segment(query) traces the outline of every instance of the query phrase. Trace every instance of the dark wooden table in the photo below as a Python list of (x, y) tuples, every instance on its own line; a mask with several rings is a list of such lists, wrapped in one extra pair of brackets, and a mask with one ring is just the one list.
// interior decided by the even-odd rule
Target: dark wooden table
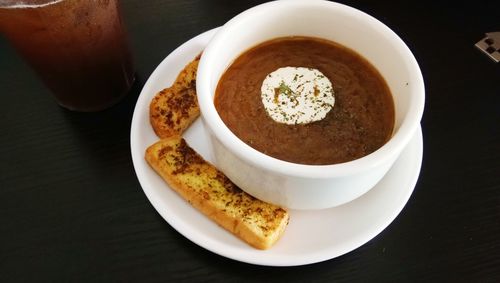
[(497, 1), (477, 1), (425, 4), (420, 1), (409, 3), (378, 1), (341, 1), (375, 16), (399, 34), (413, 51), (421, 67), (426, 85), (426, 107), (422, 123), (424, 139), (424, 156), (421, 174), (413, 195), (401, 213), (387, 229), (363, 246), (343, 256), (313, 265), (282, 268), (256, 266), (230, 260), (209, 252), (186, 239), (164, 221), (146, 198), (135, 175), (131, 159), (129, 141), (131, 118), (141, 88), (158, 63), (176, 47), (199, 33), (221, 25), (234, 15), (262, 1), (196, 0), (123, 0), (123, 10), (135, 58), (137, 81), (131, 92), (120, 104), (103, 112), (87, 114), (69, 112), (56, 105), (50, 94), (3, 38), (0, 42), (0, 282), (19, 281), (174, 281), (203, 282), (282, 281), (286, 282), (381, 281), (443, 281), (500, 282), (500, 63), (496, 64), (475, 48), (474, 43), (483, 38), (485, 32), (500, 31), (500, 9)]

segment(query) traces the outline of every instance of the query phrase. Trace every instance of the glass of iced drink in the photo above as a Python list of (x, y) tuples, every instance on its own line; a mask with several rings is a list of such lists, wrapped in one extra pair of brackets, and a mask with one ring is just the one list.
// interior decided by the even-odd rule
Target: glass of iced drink
[(118, 102), (129, 90), (134, 80), (134, 74), (130, 51), (120, 13), (118, 0), (0, 0), (0, 31), (33, 68), (53, 94), (60, 105), (70, 110), (87, 112), (102, 110)]

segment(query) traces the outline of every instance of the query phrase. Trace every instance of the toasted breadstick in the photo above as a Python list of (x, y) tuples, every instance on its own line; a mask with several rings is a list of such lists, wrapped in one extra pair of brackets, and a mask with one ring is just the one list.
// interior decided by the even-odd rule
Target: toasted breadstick
[(259, 249), (268, 249), (281, 237), (289, 221), (289, 214), (285, 209), (259, 200), (245, 193), (228, 179), (223, 173), (207, 162), (186, 143), (184, 139), (179, 136), (174, 136), (155, 143), (146, 150), (146, 160), (169, 185), (174, 190), (192, 205), (218, 224), (234, 234), (252, 246)]
[(187, 65), (179, 74), (176, 80), (171, 87), (164, 89), (155, 95), (150, 104), (150, 122), (156, 134), (161, 138), (168, 137), (174, 135), (179, 135), (199, 116), (200, 112), (196, 95), (196, 75), (198, 65), (201, 55), (198, 55), (194, 60)]

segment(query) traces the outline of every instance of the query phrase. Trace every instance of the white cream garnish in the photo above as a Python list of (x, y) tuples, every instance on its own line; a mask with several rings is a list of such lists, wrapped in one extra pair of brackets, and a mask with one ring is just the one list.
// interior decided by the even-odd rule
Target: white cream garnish
[(266, 76), (262, 84), (261, 91), (261, 98), (268, 115), (277, 122), (288, 124), (304, 124), (309, 123), (323, 119), (329, 111), (333, 108), (335, 100), (332, 84), (326, 76), (316, 69), (300, 67), (286, 67), (280, 68)]

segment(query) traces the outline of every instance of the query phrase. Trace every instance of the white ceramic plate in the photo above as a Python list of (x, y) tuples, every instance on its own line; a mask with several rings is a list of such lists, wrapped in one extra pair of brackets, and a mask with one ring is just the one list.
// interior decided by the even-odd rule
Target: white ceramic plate
[[(217, 29), (204, 33), (188, 41), (174, 51), (162, 61), (147, 81), (136, 104), (131, 127), (131, 151), (134, 165), (138, 179), (146, 195), (159, 214), (177, 231), (201, 247), (228, 258), (253, 264), (275, 266), (288, 266), (309, 264), (334, 258), (351, 251), (366, 243), (388, 226), (401, 211), (411, 195), (419, 175), (423, 151), (422, 132), (419, 130), (385, 177), (371, 190), (356, 200), (338, 207), (316, 211), (290, 211), (291, 220), (282, 238), (271, 249), (264, 251), (254, 249), (214, 223), (192, 207), (174, 192), (149, 166), (144, 159), (145, 149), (158, 140), (149, 123), (149, 104), (154, 95), (163, 88), (170, 86), (182, 68), (196, 56), (206, 45)], [(191, 146), (210, 162), (214, 159), (206, 132), (199, 118), (183, 135)]]

